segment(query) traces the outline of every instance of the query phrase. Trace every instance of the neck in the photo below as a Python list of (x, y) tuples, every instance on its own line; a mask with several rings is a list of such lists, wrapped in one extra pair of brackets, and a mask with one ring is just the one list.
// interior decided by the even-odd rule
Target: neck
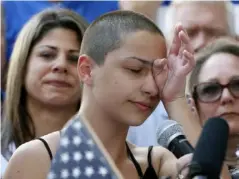
[(231, 136), (229, 139), (228, 143), (228, 147), (226, 155), (226, 160), (227, 164), (235, 167), (239, 167), (239, 159), (236, 155), (236, 151), (238, 150), (239, 140), (239, 135), (234, 135), (236, 136)]
[(113, 160), (118, 166), (122, 161), (123, 158), (124, 160), (127, 156), (126, 152), (122, 152), (122, 151), (126, 151), (126, 147), (125, 143), (128, 130), (129, 126), (126, 125), (121, 123), (115, 119), (111, 116), (107, 115), (107, 112), (99, 106), (93, 97), (90, 97), (94, 95), (85, 95), (80, 108), (79, 115), (88, 122), (90, 126), (94, 129), (94, 131), (98, 137), (101, 141), (105, 148), (108, 152)]
[(53, 106), (49, 106), (46, 104), (41, 103), (31, 98), (27, 98), (27, 108), (30, 116), (31, 116), (35, 129), (35, 137), (40, 137), (55, 131), (61, 130), (65, 123), (75, 114), (77, 109), (76, 104), (72, 105), (60, 106), (62, 107), (56, 106), (58, 107)]

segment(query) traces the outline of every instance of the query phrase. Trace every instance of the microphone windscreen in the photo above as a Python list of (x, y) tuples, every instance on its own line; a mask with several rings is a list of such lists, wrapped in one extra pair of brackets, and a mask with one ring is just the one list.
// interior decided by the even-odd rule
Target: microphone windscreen
[(229, 128), (228, 124), (224, 119), (217, 117), (213, 118), (211, 118), (207, 120), (204, 126), (203, 130), (196, 146), (192, 161), (190, 168), (189, 176), (192, 177), (199, 175), (204, 175), (208, 177), (209, 178), (218, 178), (220, 175), (227, 148), (228, 137), (229, 133)]
[(180, 135), (184, 135), (183, 132), (182, 126), (180, 124), (173, 120), (165, 120), (164, 122), (163, 120), (161, 124), (160, 122), (160, 126), (157, 131), (157, 140), (158, 144), (166, 148), (168, 148), (169, 143), (170, 145), (171, 140), (175, 138), (176, 136)]

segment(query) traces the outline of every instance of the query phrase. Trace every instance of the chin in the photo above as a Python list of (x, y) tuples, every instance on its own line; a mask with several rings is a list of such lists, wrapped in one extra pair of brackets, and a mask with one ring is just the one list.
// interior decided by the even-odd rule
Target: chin
[(148, 116), (146, 117), (142, 115), (139, 116), (139, 115), (136, 116), (128, 117), (127, 124), (130, 126), (139, 126), (143, 124), (146, 120)]
[(231, 126), (229, 123), (230, 129), (229, 135), (233, 137), (237, 136), (238, 139), (239, 136), (239, 130), (238, 132), (239, 129), (234, 127), (235, 126)]
[(59, 106), (57, 107), (63, 106), (75, 104), (77, 103), (77, 102), (74, 97), (74, 101), (73, 99), (58, 97), (55, 97), (53, 98), (49, 98), (46, 100), (44, 100), (44, 103), (48, 105), (55, 106)]

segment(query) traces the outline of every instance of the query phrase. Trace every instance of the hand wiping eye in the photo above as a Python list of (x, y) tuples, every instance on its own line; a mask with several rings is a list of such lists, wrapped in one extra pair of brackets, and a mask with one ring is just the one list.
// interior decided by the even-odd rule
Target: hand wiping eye
[[(186, 77), (192, 70), (195, 64), (194, 53), (189, 37), (184, 29), (181, 24), (178, 24), (175, 29), (174, 38), (172, 42), (171, 48), (169, 49), (169, 53), (166, 59), (159, 59), (154, 61), (154, 70), (155, 80), (158, 86), (161, 93), (160, 95), (165, 102), (169, 102), (173, 101), (179, 97), (185, 96), (185, 91)], [(165, 82), (162, 88), (162, 78), (165, 78)]]

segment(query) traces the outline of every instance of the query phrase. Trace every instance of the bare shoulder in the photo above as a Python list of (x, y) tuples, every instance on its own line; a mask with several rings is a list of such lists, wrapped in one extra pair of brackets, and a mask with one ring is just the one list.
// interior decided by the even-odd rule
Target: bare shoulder
[[(151, 158), (152, 164), (158, 176), (172, 176), (173, 178), (176, 176), (177, 172), (177, 160), (173, 154), (165, 148), (160, 146), (154, 146), (151, 151)], [(140, 164), (142, 167), (143, 171), (145, 171), (148, 166), (148, 157), (149, 147), (137, 147), (134, 145), (131, 144), (129, 145), (136, 159)]]
[[(7, 167), (6, 171), (4, 175), (4, 179), (24, 179), (28, 179), (32, 178), (37, 179), (45, 179), (50, 167), (51, 163), (51, 161), (48, 153), (46, 148), (43, 143), (39, 140), (33, 140), (31, 141), (26, 143), (17, 148), (10, 160)], [(59, 131), (55, 132), (54, 132), (42, 137), (47, 143), (48, 144), (53, 156), (54, 156), (59, 145), (60, 135)]]
[[(42, 137), (48, 144), (50, 148), (53, 155), (54, 156), (59, 146), (60, 140), (60, 132), (58, 131), (51, 133)], [(39, 144), (39, 141), (38, 142)]]

